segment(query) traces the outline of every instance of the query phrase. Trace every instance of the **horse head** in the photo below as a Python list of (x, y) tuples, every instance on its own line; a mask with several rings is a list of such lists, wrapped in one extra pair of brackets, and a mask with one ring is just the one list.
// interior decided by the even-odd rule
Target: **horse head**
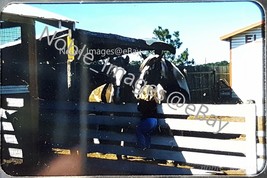
[(118, 57), (117, 57), (109, 59), (110, 65), (111, 63), (110, 72), (107, 74), (110, 76), (111, 82), (113, 85), (113, 90), (114, 88), (113, 95), (113, 100), (115, 103), (119, 103), (123, 101), (121, 100), (122, 86), (122, 80), (124, 76), (127, 72), (127, 66), (129, 63), (129, 56), (124, 57), (120, 56)]
[(129, 62), (129, 58), (128, 56), (124, 57), (120, 56), (119, 57), (109, 58), (104, 61), (104, 64), (101, 70), (101, 74), (107, 77), (107, 81), (106, 83), (99, 86), (92, 91), (89, 96), (88, 101), (91, 102), (102, 102), (109, 103), (113, 102), (118, 103), (122, 102), (121, 99), (121, 93), (123, 92), (121, 88), (122, 84), (122, 80), (124, 76), (127, 72), (126, 69)]
[(178, 92), (183, 95), (183, 97), (185, 101), (179, 101), (181, 102), (185, 102), (190, 100), (190, 95), (188, 86), (184, 75), (174, 64), (169, 61), (164, 59), (163, 55), (159, 55), (158, 54), (154, 55), (150, 55), (144, 60), (140, 66), (140, 73), (141, 73), (138, 80), (142, 82), (139, 82), (139, 86), (135, 88), (135, 92), (137, 99), (139, 93), (142, 92), (142, 88), (146, 85), (150, 85), (158, 94), (158, 98), (159, 102), (166, 102), (168, 96), (175, 92), (177, 93)]

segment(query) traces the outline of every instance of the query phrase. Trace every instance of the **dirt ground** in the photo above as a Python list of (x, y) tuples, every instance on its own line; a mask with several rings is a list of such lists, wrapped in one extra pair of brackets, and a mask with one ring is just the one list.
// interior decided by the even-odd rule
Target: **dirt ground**
[[(125, 163), (123, 164), (136, 163), (143, 163), (160, 166), (174, 167), (186, 169), (190, 169), (197, 168), (192, 165), (188, 164), (182, 164), (176, 163), (172, 161), (164, 161), (150, 160), (143, 157), (127, 156), (118, 157), (117, 155), (113, 154), (92, 153), (88, 153), (86, 158), (79, 154), (80, 153), (74, 154), (71, 150), (67, 149), (53, 148), (50, 156), (45, 159), (39, 162), (36, 166), (29, 168), (30, 167), (20, 166), (24, 162), (20, 159), (16, 159), (4, 160), (2, 164), (2, 168), (8, 175), (23, 176), (27, 175), (52, 176), (60, 176), (87, 175), (131, 175), (131, 173), (122, 170), (120, 173), (112, 171), (112, 162), (111, 164), (110, 168), (98, 166), (95, 166), (99, 164), (106, 163), (102, 161), (113, 161), (113, 162), (118, 161)], [(242, 170), (221, 170), (216, 174), (239, 175), (243, 175), (246, 173)]]

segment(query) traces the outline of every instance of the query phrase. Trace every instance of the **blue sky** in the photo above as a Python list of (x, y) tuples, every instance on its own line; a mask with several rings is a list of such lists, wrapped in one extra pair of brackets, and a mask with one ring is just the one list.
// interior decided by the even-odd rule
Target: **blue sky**
[[(149, 38), (153, 37), (153, 30), (159, 26), (164, 28), (168, 28), (171, 32), (176, 31), (180, 31), (180, 38), (183, 43), (177, 54), (181, 53), (187, 47), (189, 51), (189, 58), (194, 58), (197, 64), (199, 64), (225, 60), (229, 60), (229, 42), (220, 41), (220, 37), (233, 31), (262, 20), (262, 13), (260, 8), (253, 3), (249, 2), (214, 2), (212, 3), (133, 3), (127, 4), (123, 3), (93, 4), (42, 4), (33, 6), (46, 10), (57, 13), (78, 21), (77, 27), (85, 30), (108, 33), (112, 33), (135, 38)], [(37, 24), (37, 35), (42, 32), (44, 26)]]

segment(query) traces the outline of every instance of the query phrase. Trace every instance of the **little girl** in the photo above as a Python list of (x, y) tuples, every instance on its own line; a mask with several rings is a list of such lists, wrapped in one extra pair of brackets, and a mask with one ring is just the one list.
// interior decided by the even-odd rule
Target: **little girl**
[(136, 129), (137, 143), (137, 147), (143, 150), (150, 148), (151, 140), (151, 133), (154, 131), (158, 124), (156, 117), (157, 117), (157, 101), (156, 103), (154, 92), (152, 92), (150, 86), (148, 85), (143, 88), (140, 98), (139, 96), (139, 101), (137, 107), (138, 111), (142, 112), (141, 113), (141, 122), (137, 125)]

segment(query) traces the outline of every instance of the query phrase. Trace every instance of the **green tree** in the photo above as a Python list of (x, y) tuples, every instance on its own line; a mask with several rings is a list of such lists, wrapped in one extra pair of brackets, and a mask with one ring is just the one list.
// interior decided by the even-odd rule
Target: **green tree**
[[(172, 45), (177, 49), (179, 49), (182, 44), (181, 40), (180, 39), (179, 31), (175, 31), (171, 34), (168, 29), (164, 29), (160, 26), (157, 27), (159, 28), (154, 29), (153, 33), (155, 36), (154, 38), (164, 42)], [(176, 65), (193, 65), (194, 63), (194, 59), (190, 60), (189, 59), (188, 47), (187, 49), (180, 54), (181, 55), (176, 56), (168, 52), (165, 53), (165, 57)]]
[(208, 66), (212, 67), (217, 66), (228, 66), (229, 64), (229, 62), (225, 60), (221, 61), (212, 63), (203, 64), (203, 66)]

